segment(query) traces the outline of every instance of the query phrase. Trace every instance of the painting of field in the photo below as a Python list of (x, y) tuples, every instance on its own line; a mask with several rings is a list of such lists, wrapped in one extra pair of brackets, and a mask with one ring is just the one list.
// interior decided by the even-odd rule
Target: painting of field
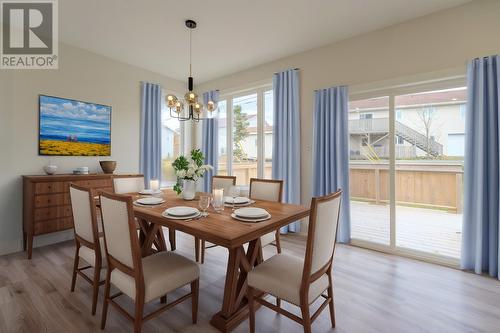
[(111, 107), (98, 104), (84, 102), (43, 95), (40, 95), (40, 118), (39, 151), (39, 155), (76, 156), (111, 156)]

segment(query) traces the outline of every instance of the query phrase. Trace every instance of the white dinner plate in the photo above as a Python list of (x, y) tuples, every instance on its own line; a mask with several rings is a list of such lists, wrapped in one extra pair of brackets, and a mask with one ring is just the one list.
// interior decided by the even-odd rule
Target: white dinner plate
[(250, 222), (255, 223), (265, 221), (271, 218), (271, 216), (272, 215), (268, 214), (266, 216), (259, 218), (245, 218), (238, 216), (234, 213), (232, 213), (231, 216), (233, 218), (240, 221), (246, 222)]
[(269, 214), (265, 209), (254, 207), (246, 207), (244, 208), (240, 208), (235, 210), (234, 212), (236, 216), (244, 218), (256, 219), (257, 218), (262, 218), (269, 215)]
[(163, 203), (166, 201), (162, 198), (150, 197), (146, 197), (144, 198), (140, 198), (135, 201), (137, 203), (143, 205), (158, 205)]
[(186, 206), (176, 206), (178, 207), (173, 207), (166, 209), (166, 213), (170, 216), (184, 217), (192, 215), (196, 213), (199, 213), (199, 210), (195, 208)]
[[(244, 197), (238, 197), (234, 198), (234, 204), (245, 204), (251, 201), (249, 200), (251, 199)], [(226, 197), (225, 199), (225, 203), (229, 204), (233, 204), (233, 198), (231, 197)]]
[[(245, 203), (239, 204), (235, 204), (234, 206), (237, 207), (243, 207), (248, 206), (256, 202), (253, 200), (251, 200)], [(225, 203), (225, 206), (228, 207), (233, 207), (233, 205), (230, 203)]]
[(174, 220), (187, 220), (197, 218), (200, 216), (201, 216), (201, 212), (198, 211), (198, 212), (191, 215), (185, 216), (176, 216), (170, 215), (166, 212), (168, 211), (166, 209), (162, 214), (163, 217)]
[(144, 189), (139, 192), (139, 194), (146, 195), (151, 195), (160, 194), (163, 192), (160, 190), (154, 190), (148, 189)]

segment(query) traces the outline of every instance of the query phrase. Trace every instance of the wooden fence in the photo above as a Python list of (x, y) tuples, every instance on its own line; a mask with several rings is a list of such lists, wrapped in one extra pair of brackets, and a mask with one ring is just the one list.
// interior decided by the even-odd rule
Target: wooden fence
[[(395, 192), (397, 204), (428, 208), (443, 209), (456, 213), (462, 213), (463, 185), (463, 166), (456, 164), (406, 162), (396, 165), (395, 182)], [(350, 194), (353, 199), (381, 203), (389, 203), (389, 164), (350, 162)]]

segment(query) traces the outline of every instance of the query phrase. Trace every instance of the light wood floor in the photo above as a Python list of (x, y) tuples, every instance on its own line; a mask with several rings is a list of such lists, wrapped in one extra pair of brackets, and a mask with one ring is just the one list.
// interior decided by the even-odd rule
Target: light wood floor
[[(421, 262), (347, 246), (338, 246), (334, 267), (337, 325), (335, 330), (331, 329), (328, 311), (324, 311), (313, 325), (313, 332), (500, 332), (500, 282), (493, 279)], [(90, 285), (79, 279), (75, 293), (70, 293), (70, 276), (74, 247), (72, 241), (35, 249), (32, 261), (26, 260), (23, 253), (0, 257), (0, 332), (100, 332), (99, 326), (101, 310), (102, 290), (96, 317), (90, 316), (91, 296)], [(206, 263), (201, 267), (201, 288), (198, 326), (191, 323), (189, 302), (184, 303), (148, 322), (144, 326), (143, 332), (216, 332), (209, 324), (210, 316), (219, 309), (221, 304), (227, 255), (223, 248), (207, 249)], [(257, 313), (257, 332), (303, 332), (299, 325), (262, 307)], [(110, 307), (106, 332), (127, 332), (132, 330), (131, 323)], [(303, 255), (304, 238), (297, 236), (284, 236), (282, 243), (286, 253), (297, 255)], [(178, 252), (189, 257), (193, 257), (193, 239), (178, 234)], [(244, 321), (235, 332), (248, 332), (248, 325)], [(274, 247), (266, 247), (265, 258), (274, 253)], [(122, 301), (131, 308), (128, 299)]]

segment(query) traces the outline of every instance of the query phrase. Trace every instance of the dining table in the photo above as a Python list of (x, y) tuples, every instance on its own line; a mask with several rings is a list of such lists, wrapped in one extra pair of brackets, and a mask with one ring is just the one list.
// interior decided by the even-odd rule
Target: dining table
[[(251, 206), (265, 209), (272, 216), (267, 220), (260, 222), (242, 222), (231, 217), (232, 210), (229, 206), (220, 212), (216, 212), (211, 208), (207, 217), (183, 220), (166, 218), (162, 213), (168, 208), (182, 206), (198, 208), (199, 196), (204, 193), (197, 193), (195, 200), (187, 201), (170, 189), (162, 191), (163, 203), (154, 206), (134, 205), (134, 213), (142, 231), (141, 236), (141, 250), (144, 257), (155, 251), (168, 251), (160, 228), (168, 227), (170, 232), (179, 231), (222, 247), (228, 249), (228, 259), (225, 278), (224, 294), (221, 309), (211, 317), (210, 324), (222, 332), (230, 332), (248, 317), (248, 303), (246, 298), (247, 284), (247, 275), (253, 268), (263, 261), (260, 237), (309, 215), (309, 207), (299, 205), (257, 200)], [(135, 199), (139, 197), (139, 193), (130, 193)], [(203, 195), (211, 195), (207, 193)]]

